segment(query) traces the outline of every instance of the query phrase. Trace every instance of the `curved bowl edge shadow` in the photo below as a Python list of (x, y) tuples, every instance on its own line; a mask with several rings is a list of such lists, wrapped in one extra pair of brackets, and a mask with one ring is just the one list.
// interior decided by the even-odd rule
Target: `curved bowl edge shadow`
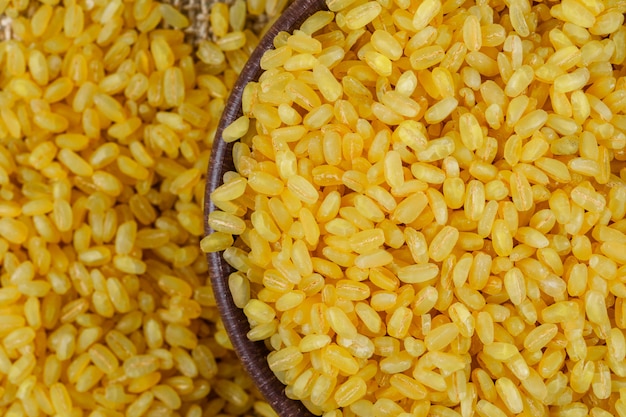
[[(246, 335), (250, 329), (247, 319), (241, 310), (234, 303), (228, 287), (228, 275), (234, 271), (224, 260), (221, 252), (206, 254), (209, 274), (219, 312), (232, 344), (245, 370), (250, 376), (261, 393), (278, 414), (282, 417), (306, 417), (313, 416), (300, 401), (286, 398), (284, 386), (269, 368), (266, 358), (269, 352), (263, 342), (251, 342)], [(241, 102), (243, 91), (248, 82), (257, 81), (261, 74), (260, 59), (266, 50), (273, 48), (273, 40), (279, 32), (296, 30), (304, 20), (316, 12), (326, 9), (324, 0), (295, 0), (282, 14), (262, 38), (240, 74), (227, 101), (217, 130), (207, 171), (207, 180), (204, 205), (205, 235), (212, 232), (206, 221), (208, 214), (217, 209), (210, 199), (210, 194), (223, 183), (223, 174), (234, 169), (232, 158), (232, 143), (225, 143), (222, 138), (223, 129), (242, 115)]]

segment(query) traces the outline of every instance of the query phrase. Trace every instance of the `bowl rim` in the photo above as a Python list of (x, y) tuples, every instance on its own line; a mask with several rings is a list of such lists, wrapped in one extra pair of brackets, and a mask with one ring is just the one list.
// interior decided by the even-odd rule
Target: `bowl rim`
[[(270, 369), (266, 358), (270, 352), (262, 341), (251, 342), (246, 335), (250, 328), (242, 309), (235, 305), (228, 286), (228, 276), (234, 271), (223, 258), (223, 252), (206, 253), (208, 265), (208, 273), (215, 297), (219, 313), (232, 345), (244, 368), (266, 400), (281, 417), (312, 417), (313, 415), (301, 401), (290, 399), (285, 395), (285, 387)], [(222, 137), (223, 129), (242, 115), (242, 97), (243, 91), (248, 82), (257, 81), (263, 71), (260, 66), (260, 59), (265, 51), (274, 48), (273, 40), (281, 31), (294, 31), (304, 20), (318, 11), (328, 10), (324, 0), (295, 0), (280, 16), (264, 35), (244, 66), (225, 105), (224, 110), (217, 128), (207, 171), (207, 180), (204, 197), (204, 228), (205, 236), (212, 232), (207, 220), (209, 214), (217, 209), (210, 198), (210, 194), (223, 183), (223, 175), (228, 171), (233, 171), (232, 151), (233, 143), (225, 143)]]

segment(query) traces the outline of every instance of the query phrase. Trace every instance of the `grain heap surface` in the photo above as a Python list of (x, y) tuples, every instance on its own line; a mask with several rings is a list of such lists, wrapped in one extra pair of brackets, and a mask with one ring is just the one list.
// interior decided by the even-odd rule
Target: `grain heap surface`
[(243, 115), (224, 131), (224, 141), (234, 141), (233, 156), (237, 171), (224, 174), (224, 183), (210, 196), (217, 207), (208, 220), (214, 232), (201, 241), (204, 251), (223, 251), (224, 259), (236, 270), (228, 279), (233, 298), (249, 319), (251, 340), (265, 340), (271, 351), (268, 364), (286, 386), (286, 394), (325, 416), (584, 416), (626, 416), (626, 220), (626, 151), (626, 32), (623, 1), (572, 0), (558, 1), (328, 0), (329, 11), (317, 13), (292, 34), (280, 33), (262, 60), (263, 75), (243, 92)]

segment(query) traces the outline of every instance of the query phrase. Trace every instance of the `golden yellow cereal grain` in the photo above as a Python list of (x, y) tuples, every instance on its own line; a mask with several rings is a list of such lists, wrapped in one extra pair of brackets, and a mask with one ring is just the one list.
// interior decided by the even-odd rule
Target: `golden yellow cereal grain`
[(178, 10), (169, 4), (160, 4), (159, 6), (162, 17), (165, 23), (177, 29), (183, 29), (189, 26), (189, 21), (187, 17), (182, 13)]
[(418, 31), (422, 29), (427, 26), (430, 22), (440, 11), (442, 7), (441, 1), (437, 0), (429, 0), (422, 3), (417, 9), (412, 20), (413, 27)]

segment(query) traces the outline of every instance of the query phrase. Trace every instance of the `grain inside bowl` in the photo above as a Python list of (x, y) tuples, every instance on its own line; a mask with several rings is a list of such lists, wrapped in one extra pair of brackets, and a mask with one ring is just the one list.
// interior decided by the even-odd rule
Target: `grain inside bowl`
[(210, 197), (217, 209), (207, 216), (212, 232), (200, 242), (204, 251), (223, 251), (224, 260), (235, 270), (228, 279), (234, 303), (244, 311), (250, 324), (249, 339), (267, 342), (269, 366), (286, 386), (286, 396), (301, 400), (314, 414), (373, 416), (504, 416), (509, 415), (626, 416), (625, 307), (626, 199), (625, 168), (626, 97), (624, 3), (619, 1), (571, 0), (561, 2), (400, 0), (396, 1), (327, 1), (330, 11), (317, 13), (292, 34), (280, 33), (260, 63), (265, 72), (242, 92), (243, 115), (223, 131), (224, 141), (235, 141), (232, 154), (236, 171), (226, 173)]

